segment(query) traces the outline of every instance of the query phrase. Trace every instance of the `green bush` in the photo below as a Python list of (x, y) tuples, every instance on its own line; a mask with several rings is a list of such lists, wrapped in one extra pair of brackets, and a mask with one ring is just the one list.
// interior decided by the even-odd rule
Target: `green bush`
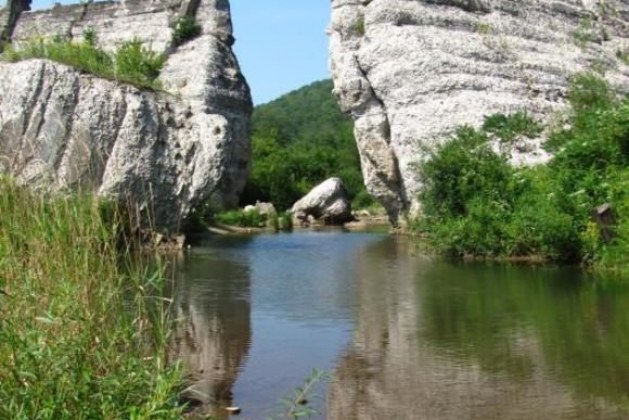
[(165, 62), (165, 56), (155, 52), (148, 48), (144, 47), (140, 40), (136, 39), (123, 43), (117, 50), (115, 56), (115, 72), (119, 79), (128, 81), (135, 85), (142, 86), (154, 86), (161, 70)]
[[(512, 168), (503, 155), (494, 151), (488, 142), (490, 134), (502, 139), (539, 134), (543, 128), (521, 113), (510, 116), (496, 115), (487, 118), (481, 131), (465, 127), (459, 129), (451, 141), (437, 148), (431, 159), (420, 166), (419, 171), (424, 183), (420, 196), (425, 214), (416, 224), (441, 251), (453, 255), (498, 256), (543, 256), (552, 260), (594, 263), (597, 267), (623, 273), (629, 272), (629, 264), (625, 255), (629, 254), (629, 198), (629, 102), (618, 102), (605, 82), (592, 74), (574, 76), (569, 96), (573, 109), (569, 128), (556, 130), (550, 134), (547, 146), (555, 155), (548, 165), (532, 168)], [(591, 219), (591, 210), (604, 203), (610, 203), (617, 216), (616, 239), (610, 244), (602, 244), (597, 225)]]
[(481, 198), (488, 202), (498, 202), (505, 206), (511, 206), (509, 202), (513, 169), (509, 165), (505, 156), (500, 155), (492, 150), (489, 144), (487, 135), (470, 127), (461, 127), (457, 132), (455, 137), (439, 147), (427, 162), (420, 167), (420, 175), (425, 185), (420, 197), (427, 215), (440, 215), (440, 217), (459, 217), (468, 215), (470, 210), (470, 204), (474, 198)]
[(241, 210), (232, 210), (214, 215), (214, 220), (219, 223), (232, 226), (255, 228), (265, 227), (267, 218), (256, 210), (251, 210), (247, 211)]
[(172, 43), (174, 47), (179, 46), (189, 40), (193, 39), (201, 34), (202, 28), (200, 24), (192, 17), (185, 16), (180, 19), (177, 22), (172, 35)]

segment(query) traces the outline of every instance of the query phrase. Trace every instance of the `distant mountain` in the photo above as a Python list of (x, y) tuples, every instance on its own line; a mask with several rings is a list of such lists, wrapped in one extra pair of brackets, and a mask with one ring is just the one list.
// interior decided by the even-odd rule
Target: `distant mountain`
[(332, 93), (332, 80), (324, 80), (307, 85), (270, 102), (256, 107), (253, 116), (253, 167), (243, 198), (243, 205), (257, 201), (272, 201), (279, 209), (287, 209), (313, 187), (331, 176), (338, 176), (343, 180), (352, 198), (358, 198), (357, 203), (364, 206), (369, 200), (364, 189), (357, 148), (353, 136), (352, 120), (341, 112)]

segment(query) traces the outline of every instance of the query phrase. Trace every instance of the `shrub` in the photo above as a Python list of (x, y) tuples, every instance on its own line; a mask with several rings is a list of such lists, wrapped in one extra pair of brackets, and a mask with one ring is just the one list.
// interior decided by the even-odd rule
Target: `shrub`
[(117, 50), (115, 56), (115, 72), (121, 79), (132, 83), (139, 86), (154, 86), (156, 80), (165, 62), (165, 56), (155, 52), (148, 48), (144, 47), (140, 40), (135, 39), (122, 44)]
[(215, 215), (214, 219), (218, 222), (226, 225), (243, 227), (258, 228), (264, 227), (266, 223), (266, 216), (262, 215), (256, 210), (251, 210), (247, 211), (241, 210), (233, 210), (221, 213)]
[(89, 45), (94, 46), (96, 45), (97, 41), (96, 31), (95, 31), (93, 27), (89, 26), (84, 29), (82, 34), (84, 42)]
[(201, 34), (202, 28), (200, 24), (192, 17), (185, 16), (178, 20), (173, 31), (172, 38), (172, 43), (174, 47), (179, 46), (189, 40), (193, 39)]
[[(546, 146), (556, 154), (547, 166), (516, 169), (510, 167), (503, 156), (492, 151), (488, 144), (488, 133), (508, 139), (516, 135), (534, 135), (542, 129), (522, 113), (509, 116), (498, 115), (487, 118), (481, 132), (464, 126), (450, 142), (438, 148), (430, 160), (421, 165), (419, 171), (425, 183), (420, 196), (424, 204), (424, 215), (417, 223), (417, 228), (425, 232), (440, 250), (453, 255), (510, 256), (542, 255), (552, 260), (594, 263), (599, 269), (623, 273), (629, 272), (629, 187), (629, 102), (619, 103), (605, 82), (589, 73), (574, 76), (569, 96), (573, 109), (570, 128), (554, 130)], [(609, 202), (617, 215), (616, 238), (611, 244), (602, 244), (598, 227), (591, 219), (591, 209)]]
[(594, 111), (598, 109), (607, 108), (615, 102), (615, 96), (613, 92), (605, 81), (595, 74), (591, 73), (579, 73), (571, 78), (571, 87), (568, 94), (568, 99), (573, 111), (577, 114), (589, 111)]
[(469, 204), (473, 198), (481, 197), (488, 202), (496, 201), (501, 202), (508, 196), (507, 192), (511, 187), (510, 183), (512, 170), (507, 161), (506, 157), (498, 154), (492, 150), (489, 144), (487, 135), (470, 127), (463, 127), (458, 129), (455, 137), (439, 147), (427, 162), (420, 167), (420, 175), (425, 184), (420, 197), (427, 214), (441, 215), (439, 217), (455, 217), (466, 216), (469, 212)]

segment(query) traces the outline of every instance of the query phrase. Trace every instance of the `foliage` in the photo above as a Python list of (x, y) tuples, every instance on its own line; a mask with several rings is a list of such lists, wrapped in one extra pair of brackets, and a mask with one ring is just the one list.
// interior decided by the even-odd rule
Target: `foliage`
[(353, 32), (359, 36), (363, 37), (366, 33), (366, 28), (365, 19), (363, 15), (359, 15), (361, 16), (358, 16), (353, 26)]
[(192, 17), (188, 16), (185, 16), (180, 19), (177, 22), (172, 35), (172, 42), (173, 46), (179, 46), (187, 41), (195, 38), (201, 34), (202, 29), (200, 24)]
[(590, 17), (582, 18), (578, 26), (571, 34), (576, 45), (581, 48), (585, 48), (589, 42), (594, 41), (593, 36), (594, 25)]
[(262, 215), (256, 210), (233, 210), (216, 214), (214, 217), (215, 221), (222, 224), (233, 226), (257, 228), (264, 227), (267, 219), (266, 216)]
[(314, 397), (314, 389), (321, 381), (325, 380), (328, 376), (325, 372), (319, 369), (313, 369), (311, 373), (304, 382), (304, 385), (296, 388), (290, 397), (283, 398), (280, 402), (285, 406), (286, 412), (278, 418), (285, 419), (297, 419), (311, 416), (317, 414), (316, 410), (308, 406), (309, 400)]
[[(629, 161), (629, 102), (617, 102), (605, 82), (590, 74), (575, 76), (569, 96), (573, 109), (570, 128), (553, 130), (546, 146), (556, 154), (547, 166), (515, 169), (508, 164), (506, 156), (493, 150), (488, 141), (488, 132), (503, 138), (512, 138), (514, 133), (527, 135), (541, 132), (541, 128), (521, 115), (488, 117), (481, 131), (463, 126), (451, 141), (439, 147), (430, 160), (420, 166), (420, 174), (425, 183), (421, 196), (425, 214), (416, 226), (428, 235), (441, 250), (454, 255), (497, 256), (522, 256), (539, 255), (555, 260), (592, 262), (621, 272), (629, 267), (625, 256), (629, 250), (627, 244)], [(606, 245), (601, 242), (597, 226), (591, 220), (591, 210), (602, 203), (611, 203), (619, 219), (616, 242)]]
[(4, 294), (0, 300), (0, 418), (14, 419), (179, 418), (181, 411), (177, 401), (181, 380), (179, 367), (167, 365), (168, 309), (160, 295), (163, 282), (162, 270), (141, 261), (129, 265), (130, 254), (120, 255), (116, 232), (122, 221), (112, 207), (106, 208), (90, 196), (63, 197), (41, 197), (2, 179), (0, 183), (0, 266), (0, 288)]
[(224, 225), (251, 228), (262, 228), (266, 227), (271, 228), (276, 231), (291, 231), (293, 227), (292, 218), (291, 214), (285, 212), (278, 214), (270, 214), (272, 215), (261, 214), (257, 209), (251, 209), (245, 210), (239, 209), (216, 213), (212, 217), (213, 221)]
[(165, 57), (161, 54), (155, 52), (150, 49), (143, 46), (142, 42), (138, 39), (123, 43), (118, 49), (114, 57), (115, 67), (115, 74), (119, 76), (118, 79), (133, 81), (133, 84), (140, 86), (150, 86), (157, 78), (165, 62)]
[(450, 141), (441, 146), (432, 159), (423, 165), (420, 172), (426, 184), (425, 192), (421, 198), (427, 214), (440, 214), (446, 217), (453, 217), (466, 216), (471, 210), (469, 205), (477, 198), (490, 202), (503, 201), (510, 196), (508, 191), (512, 171), (505, 157), (497, 154), (490, 147), (487, 135), (470, 127), (463, 127), (457, 130), (456, 136)]
[(520, 111), (510, 115), (496, 114), (487, 117), (482, 128), (486, 132), (495, 135), (501, 142), (508, 143), (513, 143), (520, 135), (529, 138), (535, 138), (539, 136), (543, 130), (543, 127), (525, 112)]
[[(614, 93), (606, 82), (597, 75), (590, 73), (579, 73), (572, 77), (571, 84), (572, 87), (568, 94), (568, 99), (573, 110), (578, 116), (582, 113), (587, 116), (591, 111), (595, 111), (599, 109), (606, 109), (616, 102)], [(576, 122), (579, 122), (578, 117)]]
[(83, 41), (73, 42), (61, 37), (55, 37), (51, 39), (33, 39), (22, 44), (18, 48), (8, 47), (3, 54), (3, 58), (11, 62), (35, 58), (47, 59), (73, 67), (83, 72), (95, 75), (99, 77), (128, 83), (140, 88), (155, 90), (162, 88), (157, 78), (165, 61), (165, 57), (142, 45), (141, 41), (136, 39), (124, 43), (112, 54), (95, 45), (96, 35), (92, 30), (86, 29)]
[(83, 39), (86, 44), (93, 46), (95, 46), (97, 42), (97, 38), (96, 33), (93, 27), (90, 26), (85, 28), (82, 35), (83, 35)]
[(311, 84), (267, 104), (256, 107), (253, 116), (253, 168), (243, 198), (243, 204), (259, 201), (273, 202), (278, 209), (288, 209), (312, 188), (329, 177), (336, 176), (342, 179), (351, 198), (361, 195), (361, 204), (372, 204), (366, 194), (360, 169), (360, 161), (353, 135), (352, 121), (341, 112), (332, 93), (332, 81), (326, 80)]

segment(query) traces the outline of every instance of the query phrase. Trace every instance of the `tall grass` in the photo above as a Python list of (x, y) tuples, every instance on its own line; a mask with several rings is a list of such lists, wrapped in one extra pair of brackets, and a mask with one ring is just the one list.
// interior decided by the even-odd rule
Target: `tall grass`
[(11, 46), (6, 49), (2, 55), (5, 60), (15, 62), (33, 58), (47, 59), (73, 67), (83, 72), (91, 74), (104, 78), (128, 83), (140, 88), (155, 90), (161, 89), (161, 84), (157, 78), (166, 60), (165, 56), (145, 47), (140, 40), (135, 39), (124, 43), (112, 54), (95, 45), (95, 36), (93, 32), (85, 32), (83, 41), (71, 41), (58, 37), (51, 39), (38, 38), (30, 40), (15, 47)]
[(167, 306), (159, 296), (163, 278), (161, 269), (149, 269), (147, 264), (127, 264), (130, 255), (120, 255), (116, 232), (119, 220), (114, 210), (104, 211), (104, 205), (89, 196), (69, 197), (42, 197), (17, 186), (6, 180), (0, 180), (0, 349), (0, 419), (112, 419), (179, 418), (178, 392), (181, 380), (179, 367), (166, 364), (168, 331)]

